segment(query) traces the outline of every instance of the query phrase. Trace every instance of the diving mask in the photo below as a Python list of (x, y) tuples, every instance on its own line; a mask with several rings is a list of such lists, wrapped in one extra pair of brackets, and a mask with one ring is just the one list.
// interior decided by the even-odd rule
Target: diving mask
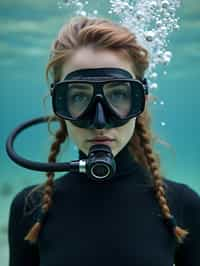
[(52, 84), (51, 91), (53, 110), (56, 115), (62, 119), (69, 120), (75, 125), (82, 128), (111, 128), (121, 126), (126, 123), (130, 119), (137, 116), (143, 112), (145, 105), (145, 94), (148, 94), (148, 88), (146, 79), (143, 80), (143, 83), (139, 80), (133, 78), (131, 74), (126, 70), (119, 68), (92, 68), (88, 69), (82, 69), (71, 72), (62, 81)]

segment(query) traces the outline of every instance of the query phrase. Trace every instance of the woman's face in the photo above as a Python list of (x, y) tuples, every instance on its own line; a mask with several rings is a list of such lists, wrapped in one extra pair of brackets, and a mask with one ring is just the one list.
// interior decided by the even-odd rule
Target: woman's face
[[(108, 143), (112, 151), (114, 157), (120, 152), (120, 151), (128, 142), (132, 136), (134, 132), (135, 126), (135, 118), (131, 118), (125, 125), (119, 127), (108, 129), (105, 128), (101, 129), (93, 129), (81, 128), (74, 125), (69, 121), (65, 120), (69, 136), (81, 151), (87, 155), (89, 150), (93, 143), (89, 142), (88, 139), (93, 139), (97, 137), (105, 136), (114, 140)], [(66, 75), (71, 72), (79, 69), (88, 68), (113, 67), (121, 68), (128, 71), (135, 77), (130, 63), (127, 59), (116, 53), (109, 50), (95, 50), (89, 47), (84, 47), (77, 50), (63, 66), (61, 80), (63, 80)]]

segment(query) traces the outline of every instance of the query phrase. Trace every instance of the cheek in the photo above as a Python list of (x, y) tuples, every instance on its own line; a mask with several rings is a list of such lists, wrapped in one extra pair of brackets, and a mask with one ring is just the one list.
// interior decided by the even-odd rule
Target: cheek
[(84, 136), (85, 136), (86, 133), (85, 132), (86, 130), (75, 126), (69, 121), (65, 121), (67, 128), (68, 133), (70, 138), (74, 140), (76, 142)]
[(130, 121), (119, 129), (119, 137), (120, 135), (123, 141), (127, 141), (128, 142), (132, 136), (134, 132), (136, 119), (134, 118), (133, 117)]
[(72, 132), (74, 131), (72, 125), (69, 121), (65, 121), (65, 122), (67, 129), (68, 134), (70, 138), (72, 137), (74, 133)]

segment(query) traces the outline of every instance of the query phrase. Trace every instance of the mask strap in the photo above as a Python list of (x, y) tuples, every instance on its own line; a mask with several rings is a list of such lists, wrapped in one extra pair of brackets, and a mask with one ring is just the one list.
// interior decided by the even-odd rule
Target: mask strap
[(145, 79), (141, 80), (144, 86), (145, 91), (144, 89), (144, 91), (147, 96), (149, 93), (148, 88), (149, 88), (147, 80), (147, 78), (143, 78)]

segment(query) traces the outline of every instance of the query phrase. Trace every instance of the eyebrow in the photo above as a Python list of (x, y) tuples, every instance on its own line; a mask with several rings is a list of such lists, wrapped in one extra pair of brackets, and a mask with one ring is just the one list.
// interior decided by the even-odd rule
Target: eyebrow
[[(127, 83), (129, 82), (117, 81), (111, 81), (110, 83), (112, 83), (112, 87), (114, 87), (119, 85), (123, 83)], [(110, 88), (110, 86), (105, 86), (109, 88)], [(109, 83), (107, 84), (109, 85)]]
[(81, 89), (87, 87), (87, 88), (91, 88), (91, 87), (87, 85), (89, 84), (81, 84), (75, 83), (73, 84), (69, 84), (69, 87), (75, 87), (77, 89)]

